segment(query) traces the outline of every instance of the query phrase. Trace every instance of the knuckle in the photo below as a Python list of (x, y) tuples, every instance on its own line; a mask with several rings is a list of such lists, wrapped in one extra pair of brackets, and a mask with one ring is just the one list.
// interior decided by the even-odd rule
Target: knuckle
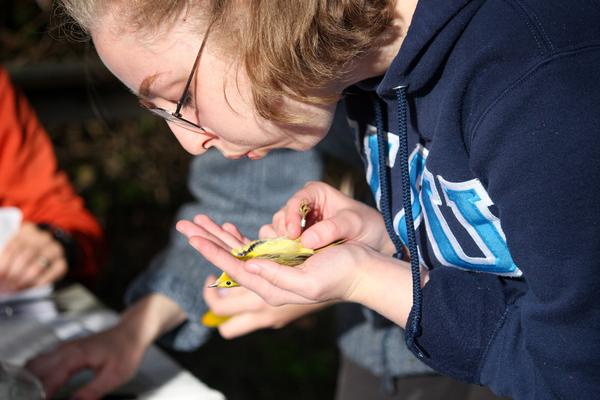
[(47, 243), (54, 241), (54, 239), (50, 233), (49, 232), (40, 230), (40, 231), (37, 232), (37, 234), (42, 242)]
[(313, 284), (308, 285), (306, 292), (306, 297), (307, 297), (311, 300), (320, 300), (323, 295), (324, 291), (322, 287), (318, 284), (315, 282), (311, 283)]
[(61, 257), (64, 255), (64, 249), (62, 245), (57, 242), (58, 241), (53, 240), (51, 245), (50, 246), (53, 253), (53, 254), (57, 254), (60, 258)]
[(268, 236), (272, 228), (271, 229), (271, 225), (264, 225), (259, 228), (259, 238), (263, 238)]
[(275, 307), (279, 306), (283, 304), (280, 299), (278, 299), (273, 296), (268, 296), (264, 299), (267, 304), (268, 304)]
[(216, 303), (211, 305), (210, 308), (211, 311), (215, 314), (220, 316), (225, 315), (227, 314), (227, 310), (223, 307), (221, 303), (217, 302)]
[(281, 328), (286, 325), (284, 321), (280, 320), (277, 316), (272, 313), (267, 313), (265, 314), (264, 314), (262, 319), (260, 322), (263, 326), (264, 327), (268, 327), (272, 328), (277, 329)]
[(238, 336), (229, 330), (221, 327), (218, 327), (218, 330), (221, 337), (226, 340), (231, 340), (237, 337)]
[(127, 380), (133, 376), (133, 372), (134, 368), (128, 363), (118, 363), (112, 371), (110, 371), (109, 378), (110, 382), (118, 382)]
[(314, 232), (320, 240), (326, 239), (330, 237), (338, 236), (341, 232), (341, 229), (338, 223), (333, 219), (327, 219), (320, 222), (320, 229)]
[(204, 214), (198, 214), (193, 218), (193, 222), (199, 225), (205, 225), (209, 220), (208, 216)]
[(325, 184), (321, 183), (323, 182), (317, 181), (308, 181), (305, 185), (304, 187), (308, 189), (313, 188), (318, 188)]

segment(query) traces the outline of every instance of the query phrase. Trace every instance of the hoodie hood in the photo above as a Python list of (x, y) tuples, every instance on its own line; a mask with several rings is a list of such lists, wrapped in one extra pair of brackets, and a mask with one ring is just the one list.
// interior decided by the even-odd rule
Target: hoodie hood
[(378, 94), (385, 98), (399, 85), (406, 86), (408, 93), (415, 92), (426, 88), (428, 84), (436, 80), (439, 70), (444, 64), (444, 60), (452, 50), (453, 45), (464, 31), (466, 26), (485, 0), (419, 0), (405, 39), (397, 56), (383, 78), (377, 90)]

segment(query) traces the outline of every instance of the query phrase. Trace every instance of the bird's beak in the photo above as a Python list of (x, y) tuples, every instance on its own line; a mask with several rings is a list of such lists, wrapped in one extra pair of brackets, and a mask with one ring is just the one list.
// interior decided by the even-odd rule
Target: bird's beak
[(216, 281), (208, 286), (208, 288), (213, 288), (218, 287), (219, 283), (218, 279), (217, 281)]

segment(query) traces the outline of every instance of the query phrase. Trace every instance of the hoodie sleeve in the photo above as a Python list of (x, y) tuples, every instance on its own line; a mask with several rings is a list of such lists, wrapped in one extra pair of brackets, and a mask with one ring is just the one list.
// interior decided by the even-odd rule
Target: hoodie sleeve
[(557, 55), (535, 67), (503, 92), (474, 125), (470, 145), (471, 167), (485, 186), (497, 207), (513, 260), (523, 273), (522, 281), (443, 268), (432, 272), (430, 280), (424, 289), (423, 334), (418, 340), (429, 356), (427, 362), (443, 373), (489, 386), (497, 393), (519, 399), (586, 398), (600, 389), (600, 199), (600, 79), (594, 66), (600, 65), (600, 49), (585, 48), (569, 54)]

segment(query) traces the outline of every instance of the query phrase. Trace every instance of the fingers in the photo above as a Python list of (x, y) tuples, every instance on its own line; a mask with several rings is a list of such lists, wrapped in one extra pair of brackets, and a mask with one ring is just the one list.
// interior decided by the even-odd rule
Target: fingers
[(280, 307), (274, 307), (266, 305), (260, 311), (240, 314), (233, 317), (219, 326), (219, 332), (224, 338), (229, 339), (239, 337), (260, 329), (269, 328), (279, 329), (302, 316), (318, 310), (328, 304), (326, 302), (321, 304), (312, 304), (308, 305), (304, 304), (300, 305), (296, 304), (285, 305)]
[[(326, 206), (328, 202), (328, 197), (333, 197), (335, 192), (336, 197), (343, 198), (342, 194), (323, 182), (308, 182), (302, 189), (294, 194), (288, 201), (283, 210), (283, 220), (275, 222), (275, 215), (274, 218), (274, 223), (276, 230), (284, 228), (289, 238), (297, 238), (302, 232), (301, 223), (300, 207), (303, 202), (307, 202), (311, 210), (307, 216), (308, 223), (307, 226), (310, 226), (312, 222), (317, 221), (327, 214)], [(282, 218), (277, 215), (277, 219)]]
[(198, 236), (206, 238), (218, 244), (227, 250), (243, 246), (244, 242), (243, 237), (234, 226), (236, 234), (231, 233), (211, 220), (207, 215), (198, 215), (194, 218), (194, 222), (183, 220), (179, 221), (176, 226), (177, 230), (189, 238), (194, 236)]
[(57, 281), (66, 275), (67, 271), (67, 263), (64, 257), (63, 258), (56, 260), (51, 263), (50, 267), (45, 269), (41, 274), (36, 276), (31, 286), (39, 286), (49, 284)]
[(67, 382), (70, 377), (80, 370), (89, 366), (87, 358), (80, 350), (78, 346), (70, 344), (61, 346), (52, 352), (43, 355), (27, 363), (27, 368), (41, 380), (48, 398), (51, 398), (54, 393)]
[(207, 259), (212, 264), (226, 272), (233, 279), (237, 281), (236, 277), (242, 269), (243, 262), (234, 257), (222, 247), (219, 246), (207, 238), (200, 236), (191, 236), (188, 243)]
[(131, 378), (131, 374), (128, 374), (129, 371), (120, 370), (118, 366), (112, 366), (112, 368), (107, 365), (100, 370), (92, 381), (74, 393), (72, 397), (79, 400), (93, 400), (101, 398), (105, 394), (111, 391)]
[(273, 215), (271, 227), (273, 231), (273, 237), (285, 236), (291, 238), (296, 238), (291, 236), (297, 232), (288, 232), (286, 225), (286, 218), (288, 207), (286, 206), (280, 210)]
[(224, 241), (212, 234), (202, 227), (190, 221), (183, 220), (176, 223), (176, 228), (179, 232), (183, 234), (189, 239), (193, 237), (202, 237), (212, 242), (218, 246), (224, 249), (230, 249), (231, 247), (224, 242)]
[(261, 239), (274, 238), (279, 236), (275, 230), (272, 224), (266, 224), (268, 225), (263, 225), (259, 230), (259, 239)]
[(22, 245), (22, 241), (16, 240), (14, 236), (5, 246), (0, 253), (0, 281), (4, 281), (5, 278), (9, 272), (14, 259), (19, 252)]
[(301, 239), (302, 244), (306, 247), (314, 249), (320, 248), (332, 243), (337, 240), (342, 239), (354, 239), (361, 233), (362, 219), (355, 213), (348, 210), (341, 210), (336, 214), (327, 219), (318, 222), (311, 226), (302, 234)]
[(222, 226), (223, 230), (229, 233), (239, 240), (241, 243), (245, 244), (251, 241), (247, 238), (248, 237), (243, 236), (236, 226), (234, 224), (226, 222)]
[(22, 231), (13, 239), (3, 255), (2, 268), (3, 274), (1, 280), (4, 287), (10, 290), (20, 290), (37, 285), (51, 283), (66, 275), (67, 265), (62, 246), (46, 232), (27, 230), (25, 226)]
[[(272, 305), (278, 305), (290, 303), (297, 303), (302, 304), (309, 301), (293, 293), (282, 290), (271, 284), (257, 275), (249, 272), (244, 267), (246, 263), (237, 259), (226, 251), (205, 238), (199, 237), (192, 237), (188, 243), (198, 251), (211, 263), (225, 272), (241, 285), (256, 293), (268, 303)], [(263, 263), (277, 264), (262, 260)], [(285, 267), (291, 270), (295, 270), (293, 268)]]
[[(199, 214), (193, 218), (193, 222), (202, 227), (208, 231), (208, 232), (217, 237), (225, 243), (231, 248), (241, 247), (243, 245), (243, 241), (241, 240), (233, 234), (227, 231), (221, 226), (217, 224), (208, 216), (203, 214)], [(239, 232), (237, 232), (240, 236)]]
[(257, 313), (244, 313), (234, 316), (218, 327), (219, 332), (222, 337), (226, 339), (233, 339), (248, 334), (257, 330), (269, 327), (269, 323), (270, 319), (268, 315)]
[(60, 363), (62, 359), (62, 355), (61, 350), (62, 346), (59, 347), (49, 352), (41, 354), (34, 358), (30, 360), (26, 363), (26, 368), (35, 375), (41, 378), (46, 375), (56, 367)]
[(19, 280), (20, 276), (30, 265), (37, 270), (38, 269), (38, 260), (41, 255), (39, 249), (31, 247), (24, 243), (20, 243), (14, 246), (16, 251), (8, 262), (10, 263), (5, 271), (5, 274), (3, 280), (7, 285), (13, 288), (15, 287), (15, 283)]
[[(260, 277), (270, 285), (282, 290), (294, 293), (305, 299), (310, 299), (310, 288), (315, 286), (311, 276), (307, 274), (300, 268), (292, 268), (263, 260), (249, 260), (245, 266), (245, 270)], [(263, 294), (257, 292), (260, 296), (264, 298)], [(289, 301), (286, 303), (293, 303), (295, 302)]]
[[(204, 297), (209, 309), (219, 316), (232, 316), (237, 314), (259, 310), (265, 306), (264, 302), (259, 296), (245, 288), (241, 287), (237, 287), (229, 289), (220, 289), (210, 288), (205, 285), (204, 292)], [(214, 281), (214, 277), (209, 277), (206, 283), (210, 283)]]

